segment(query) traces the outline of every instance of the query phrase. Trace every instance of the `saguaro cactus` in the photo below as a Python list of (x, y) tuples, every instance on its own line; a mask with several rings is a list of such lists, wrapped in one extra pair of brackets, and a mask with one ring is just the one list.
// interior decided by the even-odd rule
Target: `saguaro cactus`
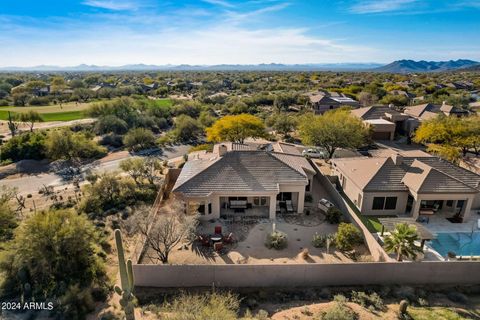
[(408, 306), (409, 304), (407, 300), (401, 300), (399, 306), (399, 313), (402, 318), (405, 318), (407, 316), (407, 312)]
[(135, 298), (133, 294), (134, 283), (132, 263), (130, 259), (125, 263), (123, 244), (122, 238), (120, 230), (116, 229), (115, 232), (115, 236), (117, 251), (121, 281), (121, 287), (115, 285), (114, 291), (121, 296), (120, 303), (124, 311), (126, 316), (126, 320), (135, 320), (134, 307), (134, 302)]

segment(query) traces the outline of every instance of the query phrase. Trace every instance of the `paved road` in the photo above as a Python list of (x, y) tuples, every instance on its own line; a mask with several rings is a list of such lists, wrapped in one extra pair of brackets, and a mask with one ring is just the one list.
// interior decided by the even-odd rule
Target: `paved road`
[[(3, 185), (10, 187), (16, 187), (21, 194), (35, 193), (44, 185), (56, 187), (69, 184), (69, 181), (64, 180), (61, 176), (55, 173), (42, 173), (40, 174), (24, 176), (19, 178), (0, 180), (0, 186)], [(119, 163), (123, 160), (133, 156), (130, 154), (125, 154), (125, 156), (121, 158), (109, 161), (99, 162), (93, 165), (87, 165), (80, 168), (84, 174), (89, 169), (98, 172), (107, 172), (119, 169)], [(160, 158), (165, 159), (170, 159), (182, 156), (187, 153), (190, 147), (189, 145), (181, 145), (163, 149)]]

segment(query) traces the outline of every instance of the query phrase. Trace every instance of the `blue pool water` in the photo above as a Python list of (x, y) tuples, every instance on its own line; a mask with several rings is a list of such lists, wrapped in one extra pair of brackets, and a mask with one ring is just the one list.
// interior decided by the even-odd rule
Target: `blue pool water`
[(480, 256), (480, 232), (467, 233), (438, 233), (436, 238), (428, 243), (442, 256), (447, 256), (448, 252), (454, 252), (458, 256)]

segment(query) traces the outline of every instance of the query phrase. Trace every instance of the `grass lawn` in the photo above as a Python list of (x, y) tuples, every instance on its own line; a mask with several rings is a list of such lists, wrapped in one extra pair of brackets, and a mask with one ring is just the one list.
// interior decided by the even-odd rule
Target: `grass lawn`
[[(86, 117), (83, 111), (66, 111), (64, 112), (41, 113), (40, 114), (44, 122), (59, 121), (68, 121), (82, 119)], [(0, 109), (0, 120), (8, 120), (8, 112)], [(15, 112), (11, 112), (12, 116), (13, 116), (17, 113)]]
[(342, 196), (355, 213), (359, 216), (363, 223), (367, 228), (370, 232), (381, 232), (382, 226), (378, 219), (380, 217), (372, 216), (368, 216), (362, 215), (358, 209), (342, 191), (340, 191), (340, 192)]

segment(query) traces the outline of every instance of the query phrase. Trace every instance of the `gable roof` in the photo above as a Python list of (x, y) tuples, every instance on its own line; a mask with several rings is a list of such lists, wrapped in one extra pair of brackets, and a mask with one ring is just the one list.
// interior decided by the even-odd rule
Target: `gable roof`
[(404, 111), (404, 113), (418, 118), (423, 118), (423, 114), (428, 111), (428, 117), (430, 118), (441, 112), (440, 107), (436, 105), (429, 103), (425, 103), (427, 104), (423, 104), (414, 106), (406, 107)]
[(387, 113), (393, 115), (399, 115), (401, 114), (397, 111), (392, 109), (387, 106), (369, 106), (371, 107), (367, 107), (356, 109), (351, 111), (352, 114), (364, 120), (370, 120), (381, 119), (385, 117)]
[[(261, 151), (234, 151), (229, 152), (215, 160), (209, 161), (208, 165), (198, 166), (197, 161), (187, 161), (173, 189), (174, 192), (179, 192), (188, 196), (207, 196), (214, 192), (237, 192), (241, 191), (248, 192), (279, 192), (279, 184), (288, 184), (295, 183), (307, 185), (308, 180), (304, 171), (300, 169), (302, 164), (291, 164), (292, 159), (287, 159), (288, 155), (284, 157), (269, 152)], [(193, 176), (190, 172), (196, 172)]]
[(338, 102), (333, 99), (329, 97), (324, 94), (318, 93), (320, 94), (314, 94), (309, 96), (310, 101), (311, 103), (326, 104), (339, 104), (339, 102)]

